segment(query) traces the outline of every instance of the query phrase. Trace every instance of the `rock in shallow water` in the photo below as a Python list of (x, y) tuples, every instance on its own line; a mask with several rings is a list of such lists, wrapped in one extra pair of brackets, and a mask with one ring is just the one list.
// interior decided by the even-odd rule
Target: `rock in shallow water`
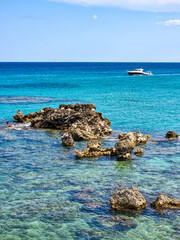
[(64, 133), (62, 137), (61, 136), (62, 144), (64, 147), (70, 147), (74, 146), (74, 141), (72, 137), (71, 133)]
[(145, 208), (146, 206), (146, 200), (136, 187), (132, 187), (131, 189), (124, 189), (126, 190), (119, 189), (116, 191), (114, 193), (110, 200), (112, 209), (124, 211), (137, 211)]
[(150, 137), (150, 135), (143, 135), (142, 133), (138, 132), (128, 132), (130, 133), (120, 134), (119, 134), (118, 138), (121, 140), (128, 140), (132, 142), (135, 146), (142, 145), (146, 144)]
[(106, 118), (104, 118), (100, 112), (96, 112), (96, 108), (94, 104), (77, 104), (73, 105), (69, 104), (69, 105), (62, 104), (57, 109), (49, 108), (45, 108), (39, 111), (40, 112), (30, 113), (26, 115), (21, 118), (14, 115), (14, 119), (18, 121), (31, 122), (31, 127), (37, 128), (41, 128), (58, 129), (63, 131), (67, 131), (71, 133), (74, 140), (81, 141), (79, 140), (96, 139), (108, 135), (112, 134), (112, 129), (110, 128), (111, 122)]
[(166, 136), (166, 140), (167, 139), (171, 140), (176, 139), (178, 138), (178, 134), (172, 131), (168, 131), (166, 134), (165, 138)]
[(96, 140), (92, 140), (88, 142), (87, 147), (87, 148), (82, 150), (81, 152), (77, 150), (75, 150), (77, 160), (78, 159), (86, 157), (91, 157), (108, 156), (114, 156), (116, 155), (116, 151), (115, 148), (103, 148), (101, 147), (101, 143), (100, 143)]
[(166, 195), (162, 194), (160, 195), (159, 195), (155, 202), (151, 203), (151, 206), (158, 210), (159, 209), (163, 209), (167, 208), (172, 209), (180, 209), (180, 202), (176, 199), (172, 199), (167, 197)]
[(135, 152), (133, 153), (138, 156), (142, 156), (143, 154), (143, 149), (141, 148), (137, 148)]
[(134, 148), (134, 144), (129, 140), (123, 140), (121, 141), (116, 143), (115, 146), (117, 157), (120, 160), (127, 160), (131, 159), (131, 152)]
[(109, 156), (117, 156), (117, 159), (120, 160), (130, 160), (131, 158), (131, 152), (134, 148), (134, 146), (132, 143), (132, 142), (126, 140), (119, 142), (115, 144), (115, 147), (107, 148), (102, 148), (100, 143), (96, 140), (92, 140), (88, 142), (87, 147), (88, 148), (81, 150), (83, 151), (75, 150), (77, 160), (85, 157), (90, 157)]

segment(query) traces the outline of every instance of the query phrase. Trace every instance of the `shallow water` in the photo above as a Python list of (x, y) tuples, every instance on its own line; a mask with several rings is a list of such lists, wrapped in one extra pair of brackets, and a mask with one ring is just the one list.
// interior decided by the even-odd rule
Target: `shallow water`
[[(169, 129), (180, 133), (179, 114), (180, 90), (180, 64), (130, 63), (83, 63), (70, 63), (64, 64), (56, 63), (17, 63), (0, 63), (0, 103), (1, 109), (0, 128), (0, 193), (0, 239), (44, 239), (120, 239), (163, 239), (180, 239), (180, 210), (158, 213), (150, 207), (150, 203), (155, 200), (159, 193), (163, 193), (173, 198), (180, 198), (180, 140), (166, 141), (163, 136)], [(120, 132), (133, 131), (139, 131), (150, 134), (152, 138), (144, 148), (144, 157), (133, 156), (133, 160), (120, 162), (113, 158), (104, 157), (79, 160), (75, 159), (74, 149), (82, 149), (86, 147), (87, 142), (80, 142), (70, 149), (62, 148), (61, 143), (61, 133), (53, 130), (36, 130), (20, 125), (5, 129), (6, 121), (13, 122), (12, 116), (19, 108), (25, 113), (36, 111), (46, 106), (55, 107), (63, 103), (77, 103), (93, 102), (99, 111), (103, 112), (103, 116), (108, 117), (112, 123), (113, 135), (102, 139), (102, 146), (114, 146), (117, 137)], [(147, 207), (144, 211), (134, 214), (110, 211), (110, 205), (109, 200), (115, 190), (132, 186), (138, 187), (147, 200)], [(141, 66), (155, 74), (151, 76), (136, 77), (127, 76), (126, 71)]]

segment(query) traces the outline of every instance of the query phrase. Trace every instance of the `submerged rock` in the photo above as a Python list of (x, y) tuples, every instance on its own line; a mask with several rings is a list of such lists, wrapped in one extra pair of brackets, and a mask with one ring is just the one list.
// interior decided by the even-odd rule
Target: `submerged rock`
[(77, 160), (78, 159), (86, 157), (91, 157), (108, 156), (114, 156), (116, 155), (116, 151), (115, 148), (103, 148), (101, 147), (101, 143), (100, 143), (96, 140), (92, 140), (88, 142), (87, 147), (87, 148), (82, 150), (81, 152), (77, 150), (75, 150)]
[(143, 154), (143, 149), (141, 148), (137, 148), (135, 152), (133, 153), (138, 156), (142, 156)]
[(102, 203), (100, 202), (89, 202), (91, 203), (87, 203), (85, 207), (90, 210), (94, 210), (102, 207)]
[(138, 132), (128, 132), (130, 133), (120, 134), (119, 134), (118, 138), (121, 140), (128, 140), (132, 142), (135, 146), (142, 145), (146, 144), (150, 137), (150, 135), (143, 135), (142, 133)]
[(44, 108), (38, 112), (28, 114), (24, 116), (18, 116), (14, 115), (14, 119), (18, 121), (31, 122), (31, 127), (37, 128), (41, 128), (58, 129), (63, 131), (67, 131), (71, 133), (74, 140), (80, 141), (81, 140), (96, 139), (108, 135), (112, 134), (112, 129), (110, 128), (111, 122), (106, 118), (104, 118), (100, 112), (96, 112), (96, 108), (94, 104), (78, 104), (73, 105), (69, 104), (70, 105), (61, 104), (57, 109), (49, 108)]
[(104, 216), (99, 216), (94, 219), (94, 220), (96, 223), (101, 225), (106, 228), (110, 228), (115, 227), (116, 229), (120, 228), (118, 229), (124, 230), (122, 229), (126, 230), (126, 228), (135, 228), (137, 226), (136, 221), (135, 223), (132, 219), (123, 217), (118, 215), (102, 215)]
[(74, 141), (72, 137), (71, 133), (64, 133), (62, 137), (61, 136), (62, 144), (64, 147), (70, 147), (74, 146)]
[(131, 189), (124, 189), (126, 190), (119, 189), (116, 191), (114, 193), (110, 200), (112, 209), (124, 211), (134, 210), (137, 211), (145, 208), (146, 206), (146, 200), (136, 187), (132, 187)]
[(83, 192), (79, 192), (75, 194), (74, 193), (74, 197), (80, 200), (87, 201), (91, 200), (91, 198), (89, 194)]
[(159, 209), (163, 209), (167, 208), (172, 209), (180, 209), (180, 202), (176, 199), (172, 199), (167, 197), (166, 195), (162, 194), (160, 195), (159, 195), (155, 202), (151, 203), (151, 206), (158, 210)]
[(131, 152), (134, 148), (134, 144), (129, 140), (123, 140), (121, 141), (116, 143), (115, 146), (117, 157), (118, 159), (123, 160), (127, 160), (131, 159)]
[(165, 136), (167, 140), (168, 139), (170, 140), (177, 139), (178, 138), (178, 134), (173, 131), (168, 131)]

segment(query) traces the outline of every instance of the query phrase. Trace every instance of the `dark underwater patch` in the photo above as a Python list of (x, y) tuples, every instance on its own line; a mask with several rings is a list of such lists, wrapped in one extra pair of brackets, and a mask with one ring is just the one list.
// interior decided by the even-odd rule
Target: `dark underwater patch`
[(60, 102), (75, 102), (73, 101), (81, 102), (80, 100), (76, 99), (65, 99), (61, 98), (45, 97), (28, 96), (0, 96), (0, 104), (30, 104), (43, 103)]
[(77, 84), (63, 83), (46, 82), (40, 82), (38, 83), (25, 83), (9, 84), (0, 84), (0, 88), (13, 88), (17, 89), (28, 88), (57, 88), (78, 88), (81, 86)]

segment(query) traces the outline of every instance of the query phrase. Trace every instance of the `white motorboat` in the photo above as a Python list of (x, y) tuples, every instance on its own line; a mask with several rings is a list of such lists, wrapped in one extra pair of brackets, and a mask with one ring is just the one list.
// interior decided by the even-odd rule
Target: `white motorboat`
[(147, 72), (142, 71), (145, 69), (140, 68), (138, 69), (136, 69), (132, 71), (128, 71), (128, 74), (131, 75), (152, 75), (152, 72), (149, 71)]

